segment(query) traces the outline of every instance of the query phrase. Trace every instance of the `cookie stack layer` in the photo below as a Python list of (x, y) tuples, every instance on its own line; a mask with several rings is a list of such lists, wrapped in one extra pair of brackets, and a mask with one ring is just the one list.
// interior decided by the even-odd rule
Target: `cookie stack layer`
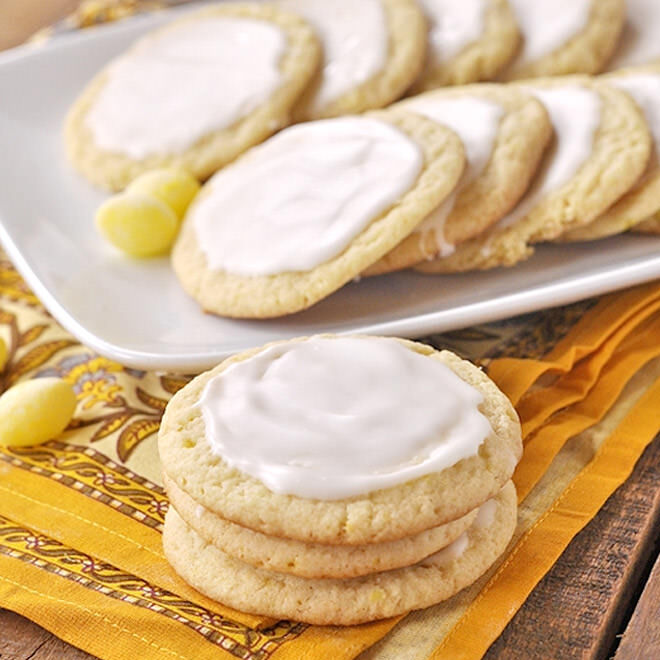
[(164, 552), (177, 572), (195, 588), (227, 605), (244, 611), (320, 624), (348, 625), (388, 617), (442, 601), (479, 578), (506, 548), (516, 523), (516, 495), (510, 478), (521, 452), (520, 426), (510, 403), (480, 370), (453, 355), (409, 342), (382, 338), (325, 336), (270, 345), (232, 358), (194, 380), (170, 401), (158, 441), (171, 506), (164, 530)]

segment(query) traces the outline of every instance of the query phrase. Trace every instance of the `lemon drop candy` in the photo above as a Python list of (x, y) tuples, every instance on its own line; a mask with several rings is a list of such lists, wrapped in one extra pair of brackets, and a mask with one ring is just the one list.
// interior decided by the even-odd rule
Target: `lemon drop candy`
[(129, 255), (136, 257), (148, 257), (165, 253), (171, 246), (178, 232), (179, 221), (174, 211), (166, 204), (155, 196), (133, 191), (127, 191), (106, 200), (99, 208), (96, 215), (96, 225), (103, 236), (113, 245)]
[(60, 378), (38, 378), (17, 384), (6, 391), (0, 397), (0, 445), (11, 446), (27, 446), (40, 444), (61, 434), (72, 418), (76, 405), (76, 396), (71, 385)]
[(138, 192), (153, 195), (168, 205), (181, 221), (188, 207), (200, 189), (199, 181), (184, 169), (173, 167), (151, 170), (137, 177), (127, 188), (127, 192)]

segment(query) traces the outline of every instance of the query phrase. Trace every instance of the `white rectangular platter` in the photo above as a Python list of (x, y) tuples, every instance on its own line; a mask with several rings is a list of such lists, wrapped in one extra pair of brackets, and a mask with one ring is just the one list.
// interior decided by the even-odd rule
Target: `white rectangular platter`
[(563, 304), (660, 277), (660, 237), (627, 235), (585, 245), (543, 246), (531, 260), (512, 269), (447, 276), (424, 276), (408, 272), (354, 282), (308, 311), (275, 321), (237, 321), (206, 315), (181, 290), (166, 259), (136, 261), (123, 258), (102, 242), (93, 225), (94, 211), (106, 195), (93, 188), (72, 170), (65, 157), (61, 128), (67, 109), (88, 80), (109, 60), (144, 32), (168, 19), (164, 12), (61, 37), (39, 48), (20, 48), (0, 56), (0, 238), (11, 259), (54, 317), (78, 339), (101, 354), (134, 368), (195, 372), (216, 364), (224, 356), (272, 340), (321, 332), (363, 332), (416, 337)]

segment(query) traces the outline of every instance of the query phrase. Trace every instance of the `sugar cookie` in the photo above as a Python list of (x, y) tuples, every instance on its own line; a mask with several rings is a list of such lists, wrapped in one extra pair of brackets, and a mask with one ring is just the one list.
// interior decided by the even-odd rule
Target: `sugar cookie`
[(290, 11), (298, 13), (315, 28), (322, 42), (324, 59), (321, 69), (293, 110), (294, 120), (299, 121), (332, 117), (384, 107), (401, 96), (417, 76), (423, 65), (426, 47), (425, 20), (414, 0), (334, 0), (330, 3), (325, 0), (278, 0), (277, 4)]
[(390, 252), (366, 270), (365, 275), (378, 274), (407, 267), (438, 256), (447, 256), (454, 251), (455, 246), (480, 234), (510, 211), (523, 195), (537, 169), (544, 150), (552, 136), (552, 126), (543, 105), (534, 98), (511, 86), (481, 84), (454, 89), (430, 92), (402, 102), (399, 107), (417, 112), (454, 130), (463, 142), (466, 151), (467, 167), (455, 191), (406, 238)]
[(623, 70), (602, 79), (629, 94), (641, 109), (651, 132), (653, 143), (652, 153), (646, 170), (636, 185), (604, 213), (590, 223), (562, 234), (557, 240), (561, 242), (593, 240), (626, 231), (660, 210), (660, 162), (658, 158), (660, 151), (660, 65)]
[(660, 218), (657, 214), (652, 217), (647, 219), (633, 227), (633, 231), (637, 233), (654, 234), (660, 234)]
[(232, 557), (256, 567), (307, 578), (349, 578), (411, 565), (438, 551), (457, 539), (472, 523), (477, 514), (475, 510), (456, 520), (395, 541), (360, 545), (315, 544), (279, 537), (265, 535), (224, 519), (198, 504), (164, 474), (164, 481), (171, 504), (183, 520), (204, 539)]
[(458, 85), (493, 79), (515, 54), (520, 38), (516, 20), (507, 0), (421, 0), (420, 4), (427, 17), (429, 25), (429, 45), (426, 63), (421, 75), (413, 87), (413, 91), (419, 92), (447, 85)]
[(625, 0), (509, 0), (520, 27), (522, 35), (522, 45), (519, 54), (508, 69), (503, 72), (503, 79), (510, 80), (581, 73), (598, 73), (614, 52), (625, 18)]
[(443, 601), (475, 581), (491, 566), (504, 551), (514, 532), (517, 517), (516, 494), (511, 481), (496, 496), (481, 507), (477, 518), (470, 528), (448, 547), (412, 566), (350, 579), (307, 579), (252, 567), (229, 556), (205, 541), (171, 509), (166, 516), (163, 538), (164, 554), (175, 569), (189, 584), (208, 596), (236, 609), (282, 619), (291, 619), (321, 625), (351, 625), (398, 615)]
[(261, 141), (288, 122), (290, 110), (315, 73), (320, 59), (320, 47), (312, 29), (300, 18), (267, 4), (227, 3), (195, 12), (145, 36), (124, 54), (110, 63), (92, 80), (73, 105), (66, 119), (65, 138), (68, 154), (75, 167), (93, 183), (112, 190), (122, 189), (141, 173), (154, 168), (174, 165), (185, 169), (199, 179), (204, 179), (252, 145)]
[(203, 189), (190, 208), (172, 254), (174, 269), (185, 290), (207, 311), (226, 316), (260, 318), (279, 316), (307, 308), (354, 278), (404, 238), (434, 208), (451, 193), (463, 170), (465, 160), (461, 143), (453, 132), (417, 115), (403, 112), (384, 111), (366, 116), (344, 117), (301, 124), (284, 130), (215, 175)]
[(523, 87), (538, 97), (547, 108), (556, 133), (556, 139), (530, 189), (515, 209), (482, 235), (459, 246), (452, 256), (418, 265), (417, 269), (423, 272), (453, 272), (513, 265), (532, 254), (531, 244), (543, 240), (552, 240), (566, 230), (591, 222), (633, 186), (645, 169), (650, 154), (651, 138), (641, 112), (629, 96), (620, 90), (601, 81), (578, 76), (529, 82)]
[(660, 4), (655, 0), (626, 0), (626, 19), (621, 38), (614, 55), (608, 65), (608, 70), (612, 71), (626, 67), (660, 63), (660, 41), (657, 36), (660, 32)]
[[(205, 508), (226, 519), (262, 533), (315, 543), (356, 545), (396, 540), (460, 518), (495, 494), (510, 477), (521, 454), (520, 424), (510, 402), (480, 370), (450, 353), (412, 342), (383, 338), (322, 336), (276, 343), (235, 356), (192, 381), (170, 400), (159, 433), (159, 448), (163, 469), (176, 485)], [(217, 418), (217, 401), (225, 401), (225, 391), (233, 403), (221, 413), (233, 418)], [(250, 408), (253, 400), (263, 401), (258, 413)], [(372, 441), (378, 443), (379, 451), (370, 449)], [(400, 413), (415, 409), (416, 415)]]

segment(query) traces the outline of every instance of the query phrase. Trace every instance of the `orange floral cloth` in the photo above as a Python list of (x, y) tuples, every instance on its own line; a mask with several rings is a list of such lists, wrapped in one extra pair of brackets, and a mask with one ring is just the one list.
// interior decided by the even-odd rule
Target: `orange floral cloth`
[(168, 398), (187, 382), (188, 378), (130, 370), (97, 355), (73, 339), (46, 312), (7, 260), (0, 258), (0, 334), (8, 344), (10, 357), (1, 381), (4, 388), (26, 379), (57, 375), (71, 382), (79, 399), (75, 418), (61, 438), (33, 448), (0, 448), (0, 606), (20, 612), (75, 645), (108, 660), (166, 658), (327, 659), (411, 657), (428, 658), (480, 658), (573, 537), (593, 517), (609, 495), (628, 475), (638, 457), (660, 427), (660, 284), (655, 283), (595, 300), (428, 338), (429, 343), (451, 349), (484, 365), (517, 406), (525, 431), (525, 453), (515, 477), (521, 503), (517, 534), (502, 559), (482, 580), (444, 604), (394, 620), (347, 628), (318, 627), (248, 615), (220, 606), (187, 586), (172, 571), (162, 555), (160, 535), (168, 503), (161, 484), (155, 436)]

